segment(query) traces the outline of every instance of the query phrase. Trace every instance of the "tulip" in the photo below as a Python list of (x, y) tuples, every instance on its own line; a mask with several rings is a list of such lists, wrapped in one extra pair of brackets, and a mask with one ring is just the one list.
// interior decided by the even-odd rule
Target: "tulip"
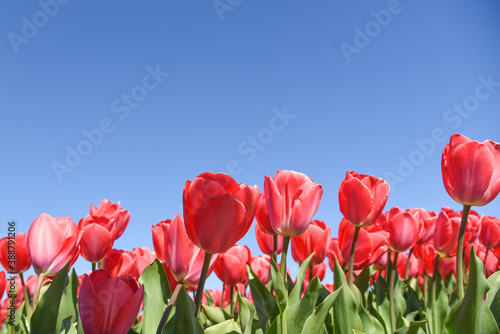
[(85, 333), (89, 334), (93, 333), (106, 334), (126, 334), (132, 326), (137, 316), (143, 300), (144, 294), (144, 287), (139, 287), (136, 281), (130, 276), (120, 276), (116, 278), (111, 277), (105, 270), (97, 270), (84, 278), (80, 289), (78, 306), (81, 317), (82, 326)]
[[(183, 284), (187, 288), (199, 283), (201, 273), (205, 256), (205, 252), (193, 244), (187, 235), (182, 217), (180, 215), (176, 215), (170, 224), (167, 234), (167, 247), (166, 251), (168, 263), (172, 274), (178, 282)], [(211, 259), (207, 275), (207, 278), (212, 271), (218, 258), (218, 254), (216, 254)]]
[(146, 267), (152, 263), (156, 259), (156, 255), (150, 248), (146, 247), (142, 247), (138, 248), (135, 248), (131, 251), (127, 252), (132, 256), (133, 262), (130, 273), (135, 279), (139, 279), (143, 272)]
[(381, 213), (388, 199), (390, 188), (388, 183), (384, 180), (371, 175), (357, 174), (359, 173), (347, 171), (346, 177), (341, 183), (339, 191), (339, 202), (341, 212), (348, 221), (355, 226), (367, 226), (373, 224)]
[(6, 276), (5, 272), (1, 271), (0, 274), (0, 301), (3, 297), (3, 295), (5, 291), (6, 283)]
[(412, 254), (420, 261), (423, 263), (423, 269), (426, 275), (432, 277), (434, 273), (434, 268), (437, 255), (436, 251), (432, 242), (421, 245), (416, 245), (413, 250), (414, 250)]
[(334, 259), (337, 258), (338, 261), (341, 266), (343, 266), (344, 260), (342, 256), (342, 253), (339, 246), (339, 242), (337, 238), (332, 238), (330, 241), (327, 255), (329, 262), (329, 266), (333, 273), (334, 269), (334, 265), (335, 263)]
[(282, 252), (283, 238), (282, 236), (275, 236), (265, 233), (260, 224), (255, 224), (255, 233), (258, 245), (261, 250), (264, 254), (271, 255), (275, 252), (274, 245), (274, 238), (277, 238), (276, 250), (278, 255)]
[(331, 236), (331, 227), (326, 225), (323, 221), (317, 220), (313, 220), (304, 233), (298, 236), (291, 238), (292, 250), (292, 257), (300, 266), (314, 251), (314, 255), (309, 265), (312, 266), (322, 263), (327, 255)]
[(78, 228), (81, 232), (80, 249), (80, 253), (84, 259), (92, 263), (92, 269), (95, 270), (95, 263), (97, 263), (104, 259), (112, 249), (116, 234), (116, 224), (114, 220), (110, 223), (103, 226), (95, 222), (91, 219), (81, 219), (78, 225)]
[(230, 248), (219, 256), (219, 259), (215, 265), (214, 271), (221, 281), (227, 285), (232, 286), (236, 285), (238, 283), (248, 284), (248, 279), (246, 265), (251, 259), (251, 251), (247, 246), (235, 245)]
[(127, 275), (131, 273), (134, 265), (134, 260), (133, 256), (129, 253), (122, 250), (112, 249), (109, 253), (107, 257), (102, 260), (101, 265), (101, 269), (105, 270), (110, 275), (113, 277), (117, 277), (123, 275)]
[(28, 252), (27, 243), (27, 239), (26, 234), (22, 232), (17, 234), (14, 238), (10, 237), (5, 237), (0, 240), (0, 262), (3, 267), (7, 272), (20, 274), (28, 270), (31, 266), (31, 259)]
[(419, 240), (422, 229), (422, 222), (417, 211), (413, 214), (407, 210), (403, 210), (397, 207), (393, 207), (384, 217), (381, 221), (381, 225), (384, 230), (389, 233), (388, 243), (392, 252), (404, 252), (414, 247)]
[(159, 222), (156, 226), (151, 225), (153, 244), (156, 256), (160, 261), (164, 263), (168, 262), (167, 251), (167, 237), (170, 225), (172, 221), (168, 219)]
[(272, 278), (270, 272), (270, 265), (271, 257), (267, 255), (253, 257), (251, 257), (250, 266), (252, 270), (262, 283), (267, 284)]
[(480, 243), (484, 246), (484, 262), (485, 272), (488, 272), (487, 267), (490, 273), (497, 271), (492, 269), (493, 261), (490, 261), (490, 263), (487, 263), (488, 254), (490, 249), (500, 247), (500, 219), (495, 217), (482, 215), (481, 220), (481, 228), (479, 238)]
[[(415, 256), (414, 255), (410, 255), (407, 253), (400, 253), (398, 257), (397, 266), (396, 264), (397, 271), (400, 277), (404, 277), (406, 279), (405, 280), (411, 277), (415, 277), (418, 275), (419, 263)], [(407, 263), (409, 263), (408, 270), (407, 267)]]
[(103, 198), (97, 208), (90, 204), (90, 217), (93, 221), (102, 226), (105, 226), (114, 222), (116, 225), (116, 234), (114, 238), (116, 240), (122, 235), (128, 224), (130, 219), (130, 213), (126, 210), (122, 209), (120, 202), (115, 204)]
[(414, 209), (408, 209), (407, 211), (414, 216), (417, 217), (417, 212), (419, 218), (422, 222), (422, 228), (419, 240), (417, 241), (417, 245), (425, 244), (432, 240), (434, 235), (435, 225), (437, 219), (437, 215), (435, 212), (426, 210), (421, 208), (416, 208)]
[(434, 246), (438, 254), (439, 254), (443, 257), (455, 256), (461, 218), (457, 215), (455, 211), (447, 207), (443, 207), (438, 217), (436, 222), (434, 238), (433, 237)]

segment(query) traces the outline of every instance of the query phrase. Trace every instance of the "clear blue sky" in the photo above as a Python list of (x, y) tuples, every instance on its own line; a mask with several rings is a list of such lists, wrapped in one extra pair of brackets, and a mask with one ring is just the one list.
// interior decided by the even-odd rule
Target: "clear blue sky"
[[(341, 214), (338, 207), (338, 188), (348, 169), (387, 178), (392, 188), (387, 207), (421, 207), (438, 212), (443, 205), (461, 209), (443, 190), (440, 167), (441, 152), (451, 133), (458, 132), (481, 141), (488, 139), (500, 142), (500, 20), (500, 2), (493, 0), (476, 1), (418, 0), (353, 2), (349, 1), (279, 2), (239, 0), (203, 1), (123, 1), (118, 3), (44, 0), (39, 1), (3, 1), (0, 5), (0, 109), (2, 113), (0, 181), (0, 235), (5, 235), (9, 218), (18, 221), (18, 232), (27, 231), (33, 220), (43, 212), (56, 216), (69, 216), (76, 222), (89, 213), (89, 202), (97, 205), (102, 198), (121, 203), (131, 214), (130, 224), (114, 248), (152, 247), (150, 225), (179, 214), (184, 182), (206, 171), (230, 173), (238, 182), (257, 184), (262, 191), (264, 175), (273, 175), (279, 169), (291, 169), (308, 174), (324, 187), (324, 195), (316, 217), (332, 226), (332, 236), (336, 236)], [(477, 211), (500, 217), (499, 198)], [(252, 229), (240, 243), (248, 244), (255, 255), (260, 254)], [(75, 264), (79, 275), (91, 267), (82, 258)], [(207, 287), (220, 287), (217, 278), (209, 279)], [(84, 133), (94, 134), (92, 144)]]

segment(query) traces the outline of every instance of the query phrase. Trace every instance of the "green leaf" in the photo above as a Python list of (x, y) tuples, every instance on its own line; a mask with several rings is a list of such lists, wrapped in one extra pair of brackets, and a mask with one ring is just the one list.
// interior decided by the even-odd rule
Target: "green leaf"
[(446, 329), (445, 323), (449, 310), (449, 301), (448, 294), (445, 288), (445, 284), (441, 277), (439, 271), (437, 271), (436, 275), (433, 279), (436, 283), (436, 301), (433, 300), (432, 295), (432, 284), (434, 284), (432, 280), (429, 289), (429, 293), (428, 295), (429, 301), (428, 305), (426, 309), (426, 316), (429, 321), (428, 325), (429, 329), (429, 334), (442, 334)]
[(355, 298), (356, 303), (358, 307), (358, 313), (360, 317), (361, 321), (363, 325), (363, 332), (367, 334), (376, 334), (384, 332), (384, 328), (380, 322), (371, 314), (364, 308), (362, 301), (362, 294), (358, 289), (356, 285), (354, 285), (354, 290), (355, 290), (353, 294)]
[(363, 325), (357, 311), (357, 305), (353, 294), (347, 283), (345, 274), (338, 262), (337, 258), (335, 258), (334, 277), (334, 283), (335, 291), (341, 287), (345, 287), (340, 292), (339, 296), (336, 299), (334, 305), (334, 328), (336, 334), (351, 333), (353, 329), (363, 331)]
[(280, 311), (275, 298), (268, 290), (265, 285), (261, 282), (253, 272), (247, 263), (247, 269), (249, 280), (250, 289), (260, 324), (263, 331), (267, 330), (280, 313)]
[[(323, 326), (331, 308), (339, 297), (344, 289), (349, 289), (345, 286), (341, 286), (332, 293), (319, 305), (315, 309), (314, 313), (308, 317), (302, 329), (301, 333), (308, 334), (321, 333)], [(350, 333), (349, 329), (346, 333)], [(336, 264), (338, 264), (336, 259), (335, 258)]]
[(77, 334), (77, 329), (73, 325), (72, 318), (73, 316), (71, 315), (67, 317), (63, 319), (62, 319), (59, 333), (70, 334)]
[(283, 315), (287, 307), (288, 303), (288, 292), (284, 284), (283, 279), (280, 273), (276, 263), (272, 259), (270, 264), (271, 268), (272, 280), (275, 293), (277, 298), (278, 304), (280, 310), (280, 314)]
[(500, 271), (498, 271), (491, 275), (487, 280), (487, 281), (491, 288), (488, 292), (486, 302), (496, 320), (498, 327), (500, 327)]
[(61, 298), (67, 283), (68, 283), (68, 278), (67, 274), (69, 270), (70, 262), (68, 262), (55, 276), (47, 290), (39, 302), (37, 307), (34, 312), (31, 319), (31, 334), (39, 334), (56, 333), (57, 320)]
[(356, 277), (354, 283), (359, 290), (362, 296), (363, 295), (367, 292), (370, 286), (370, 282), (372, 275), (372, 266), (370, 266), (366, 268)]
[(237, 290), (238, 297), (240, 306), (239, 321), (241, 329), (244, 334), (252, 334), (253, 321), (256, 311), (255, 306)]
[(144, 307), (142, 324), (142, 328), (141, 332), (145, 334), (151, 333), (155, 333), (159, 324), (169, 298), (171, 297), (169, 285), (165, 270), (161, 262), (157, 258), (155, 261), (146, 267), (139, 279), (140, 284), (144, 285)]
[(208, 291), (209, 290), (205, 290), (206, 297), (207, 301), (207, 305), (210, 306), (215, 306), (215, 305), (214, 301), (212, 297)]
[(207, 328), (205, 331), (206, 334), (240, 334), (242, 333), (237, 323), (233, 320), (228, 320), (226, 321), (211, 327)]
[(469, 281), (466, 293), (463, 299), (456, 304), (450, 312), (446, 321), (446, 326), (449, 332), (453, 334), (479, 333), (484, 334), (496, 334), (500, 333), (493, 315), (487, 303), (483, 299), (490, 287), (483, 273), (483, 265), (476, 255), (473, 246), (470, 253), (470, 264)]
[(390, 305), (389, 300), (387, 297), (388, 285), (384, 278), (380, 274), (375, 284), (376, 294), (375, 299), (373, 303), (374, 309), (377, 312), (373, 312), (376, 316), (379, 321), (384, 327), (387, 334), (392, 332), (391, 326), (390, 313)]
[(323, 288), (318, 277), (316, 275), (311, 281), (307, 287), (303, 297), (298, 303), (287, 308), (286, 312), (287, 326), (288, 334), (292, 334), (301, 333), (303, 327), (307, 319), (315, 310), (316, 304), (319, 294)]
[(78, 278), (74, 269), (74, 267), (69, 278), (69, 282), (66, 287), (64, 291), (59, 309), (59, 313), (57, 322), (56, 333), (59, 333), (61, 329), (63, 319), (70, 318), (70, 322), (73, 323), (77, 322), (78, 318), (78, 312), (77, 301), (78, 303), (77, 295), (77, 291), (79, 283)]
[(205, 312), (205, 314), (210, 321), (214, 324), (218, 324), (226, 321), (233, 318), (228, 312), (220, 308), (204, 305), (201, 306)]
[[(203, 329), (196, 318), (194, 316), (195, 309), (195, 305), (192, 299), (188, 295), (184, 286), (182, 286), (177, 297), (176, 302), (176, 306), (175, 313), (173, 319), (173, 333), (188, 333), (193, 334), (204, 333)], [(147, 332), (147, 334), (156, 333), (156, 329), (152, 332)]]
[(293, 305), (299, 302), (300, 300), (302, 291), (303, 283), (309, 267), (309, 264), (313, 256), (313, 254), (311, 254), (302, 264), (299, 268), (296, 279), (295, 285), (288, 297), (288, 301), (289, 305)]
[(427, 322), (427, 320), (422, 320), (424, 321), (411, 321), (409, 327), (406, 327), (400, 328), (394, 333), (397, 334), (416, 334), (420, 331), (421, 333), (421, 330)]

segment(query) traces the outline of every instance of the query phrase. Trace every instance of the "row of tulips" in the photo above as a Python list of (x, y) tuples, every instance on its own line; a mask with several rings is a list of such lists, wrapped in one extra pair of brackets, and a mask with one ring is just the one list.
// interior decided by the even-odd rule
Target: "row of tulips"
[[(421, 208), (404, 210), (396, 206), (384, 212), (390, 189), (388, 183), (375, 176), (348, 172), (339, 189), (339, 206), (343, 215), (336, 238), (331, 239), (331, 227), (313, 218), (320, 204), (323, 188), (306, 175), (293, 171), (280, 170), (272, 178), (265, 175), (263, 192), (256, 187), (238, 183), (226, 174), (204, 173), (186, 183), (183, 192), (183, 215), (151, 226), (154, 249), (138, 248), (128, 251), (113, 249), (114, 241), (123, 235), (131, 215), (118, 204), (103, 199), (98, 207), (90, 206), (90, 213), (76, 224), (70, 218), (52, 217), (44, 213), (34, 220), (27, 235), (20, 233), (15, 236), (15, 266), (8, 251), (9, 238), (0, 239), (0, 262), (8, 272), (19, 274), (12, 285), (4, 272), (0, 273), (0, 297), (7, 288), (10, 299), (4, 299), (0, 313), (0, 322), (9, 324), (1, 330), (19, 333), (336, 333), (367, 333), (441, 333), (447, 330), (453, 333), (499, 333), (500, 315), (500, 219), (479, 214), (470, 207), (487, 205), (500, 193), (500, 145), (491, 141), (478, 142), (455, 133), (445, 147), (442, 158), (442, 174), (445, 187), (450, 196), (464, 207), (461, 213), (445, 206), (439, 214)], [(254, 256), (248, 247), (235, 244), (250, 230), (254, 217), (257, 243), (264, 255)], [(78, 277), (70, 268), (80, 255), (92, 264), (92, 272)], [(222, 282), (222, 290), (204, 290), (205, 280), (213, 271)], [(291, 279), (286, 262), (288, 250), (300, 267), (297, 277)], [(334, 275), (334, 283), (320, 285), (327, 268), (326, 258)], [(23, 273), (32, 266), (37, 275), (24, 280)], [(16, 286), (14, 294), (7, 285)]]

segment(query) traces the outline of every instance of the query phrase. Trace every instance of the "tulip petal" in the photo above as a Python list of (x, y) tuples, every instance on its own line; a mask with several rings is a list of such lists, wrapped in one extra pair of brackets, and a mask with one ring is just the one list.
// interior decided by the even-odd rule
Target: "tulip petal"
[(374, 202), (372, 196), (370, 189), (360, 180), (356, 178), (352, 178), (342, 183), (339, 193), (339, 199), (340, 209), (342, 213), (350, 223), (356, 226), (362, 226), (365, 222), (370, 214)]
[(134, 323), (137, 316), (139, 312), (144, 296), (144, 286), (141, 286), (139, 290), (127, 300), (123, 303), (121, 307), (117, 313), (116, 317), (112, 325), (110, 333), (117, 334), (127, 334), (130, 329)]
[(318, 209), (323, 192), (323, 187), (319, 184), (311, 184), (311, 186), (306, 189), (294, 202), (292, 220), (291, 224), (294, 228), (289, 232), (289, 236), (302, 234), (306, 230), (314, 215)]
[(96, 263), (101, 261), (109, 252), (113, 246), (115, 233), (112, 233), (104, 227), (97, 224), (92, 224), (84, 228), (80, 242), (81, 250), (80, 250), (82, 257), (86, 260), (90, 262)]

